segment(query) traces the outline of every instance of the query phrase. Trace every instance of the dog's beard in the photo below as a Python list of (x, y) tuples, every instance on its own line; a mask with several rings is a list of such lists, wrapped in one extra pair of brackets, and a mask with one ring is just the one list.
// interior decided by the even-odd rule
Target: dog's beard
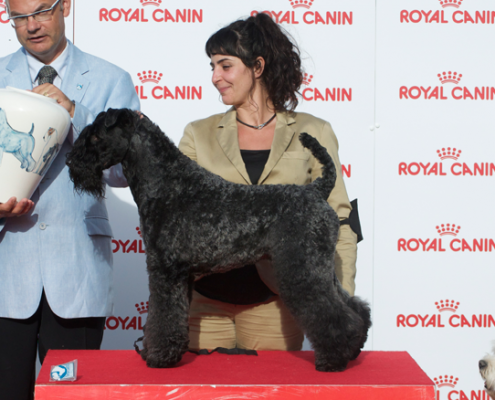
[(105, 193), (105, 184), (102, 179), (103, 175), (103, 170), (99, 165), (95, 164), (91, 165), (83, 164), (83, 166), (76, 160), (77, 156), (70, 152), (67, 158), (67, 164), (69, 167), (69, 174), (70, 178), (74, 184), (75, 191), (79, 193), (87, 193), (99, 198), (103, 198)]
[(83, 193), (84, 192), (92, 195), (98, 198), (103, 198), (105, 194), (105, 185), (102, 179), (103, 175), (102, 170), (90, 172), (85, 168), (80, 174), (73, 174), (71, 171), (71, 179), (74, 183), (75, 190), (79, 193)]

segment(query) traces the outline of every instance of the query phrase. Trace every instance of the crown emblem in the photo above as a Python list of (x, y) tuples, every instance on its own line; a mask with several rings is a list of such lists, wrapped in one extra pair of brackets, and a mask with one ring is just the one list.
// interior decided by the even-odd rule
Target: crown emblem
[(440, 226), (436, 226), (436, 228), (440, 236), (450, 235), (453, 236), (457, 236), (461, 228), (459, 225), (451, 224), (441, 224)]
[(136, 227), (136, 230), (139, 236), (142, 238), (142, 232), (141, 232), (139, 227)]
[(289, 0), (292, 7), (293, 8), (300, 8), (300, 7), (309, 9), (312, 5), (314, 1), (315, 0)]
[(158, 7), (162, 2), (162, 0), (140, 0), (140, 3), (144, 6), (153, 5)]
[(458, 84), (462, 77), (462, 74), (457, 74), (457, 72), (453, 72), (449, 71), (450, 72), (444, 72), (437, 74), (438, 77), (442, 84), (449, 83), (451, 83)]
[(153, 71), (149, 70), (150, 71), (144, 71), (141, 73), (137, 73), (138, 77), (142, 83), (151, 82), (158, 83), (161, 79), (163, 75), (162, 73), (157, 74), (159, 73), (157, 71)]
[(438, 312), (449, 311), (456, 312), (457, 309), (460, 303), (453, 300), (440, 300), (439, 302), (435, 302), (436, 308), (440, 311)]
[(444, 376), (440, 375), (441, 376), (433, 378), (433, 379), (438, 388), (439, 387), (451, 387), (451, 388), (455, 387), (458, 382), (459, 379), (456, 377), (445, 375)]
[(148, 313), (148, 308), (149, 302), (147, 301), (146, 303), (144, 302), (139, 303), (135, 304), (135, 306), (139, 314), (143, 314)]
[(308, 73), (305, 73), (303, 74), (302, 83), (308, 86), (311, 82), (313, 78), (313, 75), (308, 75)]
[(441, 150), (437, 150), (437, 154), (440, 158), (441, 160), (450, 159), (456, 160), (459, 158), (462, 151), (455, 148), (452, 148), (448, 147), (446, 148), (442, 148)]
[(463, 0), (439, 0), (439, 1), (442, 6), (442, 8), (451, 7), (459, 8)]
[(0, 0), (0, 8), (6, 8), (6, 6), (4, 0)]

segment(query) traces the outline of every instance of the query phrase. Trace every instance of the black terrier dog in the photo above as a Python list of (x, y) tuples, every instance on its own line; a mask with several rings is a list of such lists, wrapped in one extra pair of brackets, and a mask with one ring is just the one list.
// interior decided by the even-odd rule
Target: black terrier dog
[(251, 186), (231, 183), (201, 167), (180, 152), (170, 139), (146, 117), (141, 118), (133, 111), (111, 109), (98, 115), (94, 123), (83, 130), (66, 159), (76, 190), (88, 192), (100, 197), (104, 195), (103, 170), (120, 162), (138, 208), (146, 251), (150, 293), (149, 310), (141, 355), (149, 367), (169, 367), (175, 365), (188, 349), (188, 319), (189, 297), (194, 275), (225, 271), (254, 263), (264, 257), (271, 258), (281, 298), (310, 341), (315, 351), (316, 369), (322, 371), (340, 371), (345, 369), (349, 361), (357, 357), (366, 340), (371, 321), (368, 304), (356, 297), (350, 297), (341, 287), (334, 270), (334, 253), (340, 226), (338, 216), (326, 201), (335, 183), (336, 175), (334, 164), (327, 152), (312, 136), (302, 133), (299, 138), (323, 166), (323, 177), (306, 186), (280, 185)]

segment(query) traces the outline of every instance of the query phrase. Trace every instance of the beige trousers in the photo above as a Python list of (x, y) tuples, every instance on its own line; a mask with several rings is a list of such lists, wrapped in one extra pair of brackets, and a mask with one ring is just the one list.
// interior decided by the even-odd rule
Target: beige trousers
[(304, 336), (291, 315), (278, 296), (274, 296), (265, 302), (252, 305), (235, 305), (207, 298), (193, 290), (189, 316), (189, 326), (190, 348), (194, 350), (205, 349), (211, 350), (217, 347), (262, 350), (287, 350), (292, 351), (301, 350)]

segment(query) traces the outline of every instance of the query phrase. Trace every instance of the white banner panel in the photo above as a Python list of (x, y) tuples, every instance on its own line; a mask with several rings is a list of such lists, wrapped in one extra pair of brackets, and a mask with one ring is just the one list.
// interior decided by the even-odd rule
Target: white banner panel
[(495, 326), (493, 307), (485, 298), (494, 279), (493, 258), (495, 231), (491, 222), (495, 216), (492, 204), (495, 173), (493, 108), (495, 104), (495, 79), (490, 67), (495, 60), (493, 53), (485, 50), (493, 43), (494, 33), (495, 4), (491, 1), (431, 0), (405, 1), (378, 0), (377, 5), (376, 123), (380, 125), (376, 135), (375, 215), (374, 324), (374, 350), (408, 350), (439, 386), (441, 399), (484, 399), (477, 361), (489, 350)]
[[(486, 296), (495, 277), (492, 260), (495, 249), (493, 186), (495, 177), (494, 134), (495, 77), (492, 72), (495, 57), (491, 49), (495, 35), (495, 4), (490, 0), (354, 0), (252, 0), (248, 2), (185, 0), (113, 0), (89, 1), (75, 0), (67, 25), (67, 36), (81, 49), (121, 66), (131, 74), (144, 112), (178, 144), (186, 123), (226, 110), (210, 80), (211, 70), (203, 48), (209, 36), (234, 20), (264, 11), (291, 34), (300, 47), (305, 73), (298, 111), (309, 112), (330, 122), (338, 136), (344, 179), (351, 199), (358, 197), (364, 241), (359, 244), (357, 294), (372, 302), (374, 330), (365, 348), (376, 350), (408, 350), (439, 386), (439, 399), (484, 399), (476, 362), (489, 350), (495, 325), (495, 314)], [(146, 321), (148, 292), (145, 255), (136, 208), (128, 189), (108, 190), (108, 206), (114, 234), (116, 297), (115, 315), (108, 319), (103, 347), (107, 349), (129, 349)], [(4, 11), (4, 2), (0, 0), (0, 57), (18, 49), (19, 45)]]

